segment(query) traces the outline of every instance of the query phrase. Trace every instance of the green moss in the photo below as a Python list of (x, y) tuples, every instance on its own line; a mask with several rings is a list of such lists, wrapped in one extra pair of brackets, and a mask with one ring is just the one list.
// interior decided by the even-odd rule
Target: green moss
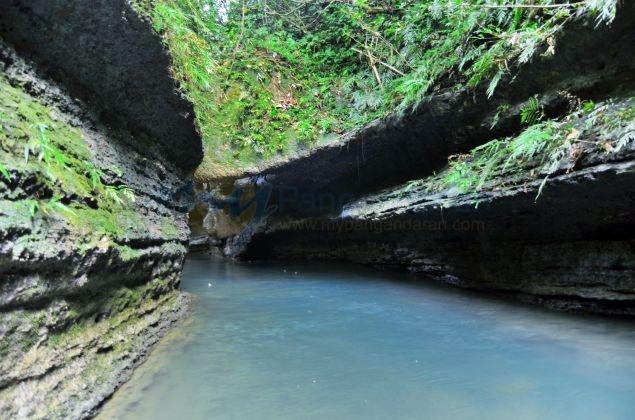
[(40, 338), (40, 330), (45, 326), (47, 318), (45, 311), (31, 310), (22, 310), (11, 313), (4, 313), (0, 316), (0, 320), (5, 330), (3, 336), (0, 340), (0, 360), (5, 357), (14, 352), (23, 353), (28, 351), (31, 347), (37, 343)]
[[(125, 331), (126, 326), (138, 323), (148, 309), (176, 298), (176, 292), (169, 293), (169, 282), (163, 278), (156, 278), (151, 281), (134, 287), (121, 286), (99, 294), (92, 298), (99, 300), (98, 307), (95, 307), (93, 302), (77, 302), (76, 313), (73, 317), (67, 312), (70, 321), (72, 325), (62, 331), (50, 333), (47, 340), (48, 346), (53, 348), (89, 342), (97, 337), (102, 343), (118, 331)], [(159, 302), (146, 299), (147, 295), (159, 287), (166, 291)], [(106, 314), (107, 318), (97, 324), (94, 319), (94, 312)]]
[(120, 259), (125, 262), (133, 261), (141, 257), (145, 253), (141, 250), (135, 249), (128, 246), (123, 245), (119, 245), (117, 248), (119, 255)]
[(56, 185), (62, 185), (67, 193), (83, 197), (91, 196), (91, 186), (82, 172), (85, 166), (84, 162), (90, 159), (88, 148), (80, 132), (61, 121), (54, 111), (36, 101), (25, 92), (11, 85), (4, 76), (0, 75), (0, 112), (1, 160), (6, 169), (24, 173), (35, 173), (42, 183), (55, 189)]
[(187, 251), (185, 247), (182, 244), (174, 242), (166, 242), (161, 245), (161, 250), (162, 254), (167, 255), (184, 255)]
[(32, 200), (27, 200), (13, 201), (0, 199), (0, 213), (3, 215), (0, 218), (0, 230), (5, 231), (12, 228), (20, 227), (28, 230), (32, 225), (29, 210)]
[(173, 220), (166, 219), (161, 223), (160, 228), (161, 232), (164, 239), (169, 240), (175, 239), (179, 239), (181, 234), (179, 230), (176, 226)]
[(72, 231), (86, 244), (94, 245), (96, 241), (101, 241), (103, 238), (132, 239), (146, 236), (150, 228), (149, 223), (143, 216), (131, 209), (120, 209), (100, 208), (96, 209), (85, 207), (74, 209), (75, 214), (63, 215), (67, 220)]
[(145, 290), (150, 286), (144, 285), (143, 289), (137, 288), (123, 288), (119, 289), (109, 304), (108, 307), (110, 312), (120, 315), (135, 315), (133, 310), (126, 312), (125, 309), (130, 308), (134, 309), (141, 303)]
[[(117, 226), (124, 219), (132, 219), (131, 212), (113, 198), (113, 193), (120, 193), (102, 182), (105, 175), (97, 166), (81, 131), (67, 124), (56, 111), (40, 103), (19, 87), (12, 86), (4, 75), (0, 75), (0, 164), (14, 178), (34, 177), (38, 189), (35, 193), (36, 199), (14, 201), (13, 205), (20, 208), (20, 213), (32, 219), (65, 217), (78, 226), (90, 225), (98, 233), (111, 235), (126, 232)], [(133, 222), (142, 227), (148, 227), (136, 216)], [(98, 204), (98, 209), (87, 207), (89, 202)], [(9, 187), (8, 180), (3, 176), (0, 181)], [(10, 196), (11, 191), (6, 189), (0, 193)]]
[(15, 146), (13, 142), (41, 136), (37, 125), (43, 126), (43, 130), (48, 133), (55, 146), (71, 154), (72, 158), (80, 160), (88, 159), (90, 155), (86, 144), (79, 131), (62, 122), (56, 112), (36, 101), (24, 91), (11, 85), (4, 76), (0, 75), (0, 122), (3, 128), (0, 133), (4, 133), (3, 146)]

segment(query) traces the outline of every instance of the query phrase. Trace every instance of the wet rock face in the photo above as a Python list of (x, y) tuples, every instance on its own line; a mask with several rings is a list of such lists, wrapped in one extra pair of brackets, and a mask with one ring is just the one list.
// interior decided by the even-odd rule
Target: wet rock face
[(203, 154), (200, 138), (195, 130), (193, 107), (176, 93), (174, 83), (169, 73), (170, 59), (159, 38), (152, 30), (149, 23), (141, 19), (126, 0), (35, 0), (26, 2), (19, 0), (0, 0), (0, 37), (12, 44), (22, 54), (35, 61), (41, 70), (67, 88), (72, 96), (80, 98), (91, 107), (102, 122), (121, 128), (135, 135), (134, 143), (128, 144), (148, 156), (157, 151), (169, 156), (169, 160), (184, 173), (192, 170), (200, 163)]
[[(179, 292), (180, 277), (187, 249), (189, 229), (184, 218), (173, 211), (171, 193), (201, 158), (201, 141), (193, 127), (191, 107), (181, 99), (169, 75), (169, 59), (158, 38), (124, 1), (0, 1), (0, 161), (10, 177), (0, 174), (0, 418), (85, 418), (94, 415), (100, 404), (131, 374), (133, 368), (145, 358), (150, 347), (187, 312), (188, 298)], [(24, 157), (24, 146), (39, 128), (64, 158), (68, 167)], [(120, 206), (106, 196), (106, 186), (118, 188), (122, 185), (134, 192), (135, 200)], [(93, 167), (100, 170), (102, 186), (96, 189), (86, 171)], [(74, 213), (55, 210), (55, 197)]]
[[(268, 220), (243, 251), (242, 258), (249, 259), (259, 258), (341, 260), (356, 262), (380, 268), (409, 271), (424, 278), (541, 304), (555, 309), (635, 316), (635, 130), (629, 149), (612, 161), (596, 161), (594, 165), (556, 176), (548, 183), (539, 200), (535, 201), (541, 180), (527, 178), (526, 182), (497, 191), (485, 191), (474, 197), (427, 193), (424, 186), (407, 191), (402, 187), (367, 196), (347, 207), (347, 218), (295, 220), (299, 223), (315, 222), (313, 229), (282, 229), (279, 219)], [(478, 208), (473, 207), (476, 199), (480, 201)], [(498, 179), (502, 184), (511, 180)]]
[[(154, 159), (149, 159), (126, 146), (136, 138), (131, 133), (106, 127), (82, 103), (69, 97), (63, 89), (42, 78), (13, 51), (0, 42), (0, 108), (3, 113), (0, 160), (11, 175), (0, 179), (0, 418), (82, 418), (94, 414), (95, 410), (131, 373), (131, 369), (143, 360), (149, 347), (187, 311), (187, 299), (178, 292), (189, 232), (186, 222), (170, 209), (171, 190), (181, 182), (175, 170)], [(102, 200), (72, 195), (88, 180), (83, 173), (65, 169), (56, 182), (63, 184), (61, 200), (73, 208), (74, 215), (46, 210), (30, 215), (29, 204), (36, 202), (44, 209), (55, 187), (45, 175), (54, 168), (32, 158), (26, 162), (22, 154), (25, 137), (18, 128), (21, 124), (26, 128), (38, 124), (44, 126), (51, 141), (73, 137), (81, 147), (66, 151), (67, 159), (79, 158), (107, 171), (109, 167), (118, 166), (128, 187), (135, 191), (136, 202), (114, 208)]]

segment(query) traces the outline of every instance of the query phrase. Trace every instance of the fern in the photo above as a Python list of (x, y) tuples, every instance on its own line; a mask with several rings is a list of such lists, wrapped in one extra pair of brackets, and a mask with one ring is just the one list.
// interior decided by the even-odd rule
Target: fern
[(610, 24), (614, 19), (616, 15), (617, 5), (617, 0), (587, 0), (585, 3), (586, 9), (597, 14), (596, 21), (596, 27), (603, 23), (606, 24)]
[(544, 151), (549, 143), (552, 139), (552, 134), (548, 124), (539, 124), (529, 127), (507, 145), (507, 149), (509, 153), (506, 163), (507, 165), (515, 160), (526, 159), (531, 159), (538, 154)]
[(546, 172), (546, 175), (543, 179), (539, 187), (535, 200), (537, 201), (541, 195), (544, 188), (545, 187), (550, 176), (556, 172), (560, 166), (561, 161), (566, 155), (567, 151), (569, 147), (569, 143), (567, 142), (559, 147), (553, 152), (548, 156), (548, 162), (543, 172)]
[(492, 79), (487, 89), (487, 98), (491, 98), (495, 90), (503, 75), (503, 70), (499, 70)]
[(47, 130), (50, 128), (44, 124), (38, 123), (40, 124), (35, 124), (30, 128), (37, 130), (37, 135), (31, 137), (24, 147), (24, 152), (25, 162), (28, 162), (31, 153), (35, 155), (38, 162), (43, 162), (49, 165), (53, 163), (65, 168), (68, 168), (69, 160), (65, 153), (58, 148), (55, 144), (50, 141)]
[(536, 38), (536, 34), (532, 33), (526, 36), (523, 43), (521, 52), (518, 58), (518, 60), (521, 64), (529, 62), (531, 58), (536, 50), (538, 41)]
[(503, 157), (506, 153), (505, 143), (498, 140), (493, 140), (472, 150), (472, 155), (477, 161), (476, 166), (482, 168), (480, 172), (479, 180), (475, 189), (480, 189), (498, 166)]
[(500, 120), (501, 115), (507, 113), (509, 110), (511, 106), (507, 103), (503, 103), (498, 107), (490, 125), (490, 130), (494, 129), (498, 124)]
[(103, 187), (102, 180), (105, 176), (105, 173), (101, 169), (97, 168), (91, 162), (85, 161), (86, 169), (83, 173), (90, 178), (93, 191), (97, 191), (99, 187)]
[(630, 142), (635, 141), (635, 124), (631, 124), (633, 125), (633, 131), (629, 132), (625, 134), (617, 141), (613, 151), (615, 153), (617, 153)]
[(36, 214), (36, 213), (40, 208), (38, 202), (34, 200), (31, 200), (29, 204), (29, 211), (31, 218), (34, 218)]
[(121, 186), (106, 186), (105, 189), (107, 195), (112, 201), (116, 206), (121, 206), (127, 203), (131, 203), (136, 201), (136, 197), (133, 189), (123, 185)]
[(76, 215), (76, 213), (68, 207), (61, 202), (61, 197), (57, 196), (54, 196), (49, 200), (44, 208), (47, 209), (46, 212), (54, 211), (58, 211), (69, 214)]
[[(545, 0), (531, 2), (531, 8), (524, 8), (521, 0), (461, 2), (457, 0), (399, 1), (364, 0), (316, 2), (308, 0), (253, 0), (241, 2), (185, 0), (156, 0), (150, 13), (156, 30), (162, 34), (173, 55), (173, 75), (195, 108), (197, 121), (208, 153), (200, 172), (215, 173), (217, 164), (240, 170), (244, 162), (253, 163), (284, 155), (297, 140), (310, 147), (316, 145), (320, 135), (341, 133), (366, 124), (395, 110), (400, 113), (414, 109), (437, 90), (455, 86), (475, 86), (488, 79), (486, 95), (491, 98), (513, 65), (527, 63), (542, 46), (548, 45), (551, 55), (559, 31), (565, 23), (579, 16), (593, 15), (601, 22), (608, 22), (614, 18), (616, 0), (591, 0), (568, 2)], [(279, 93), (291, 93), (300, 105), (281, 110), (271, 103), (279, 103)], [(532, 125), (543, 119), (538, 112), (527, 115), (527, 124)], [(305, 122), (314, 129), (293, 130)], [(317, 129), (324, 120), (333, 121)]]
[(421, 185), (422, 185), (422, 180), (413, 180), (408, 182), (404, 190), (406, 192), (407, 192)]
[(509, 170), (516, 171), (521, 170), (522, 166), (542, 154), (549, 154), (558, 144), (555, 140), (554, 123), (542, 123), (527, 128), (517, 137), (511, 140), (493, 140), (472, 150), (469, 160), (459, 162), (455, 161), (451, 162), (447, 173), (438, 183), (440, 188), (455, 187), (463, 194), (471, 189), (480, 190), (484, 185), (497, 171), (504, 172)]
[(529, 98), (527, 105), (521, 109), (521, 123), (526, 124), (530, 126), (535, 124), (541, 120), (544, 116), (543, 108), (536, 97), (531, 97), (533, 98)]
[(53, 197), (43, 204), (42, 204), (36, 200), (29, 200), (29, 213), (32, 219), (38, 214), (36, 213), (40, 212), (46, 216), (50, 215), (54, 213), (64, 213), (73, 215), (77, 216), (76, 212), (63, 203), (61, 201), (61, 196), (53, 196)]
[[(539, 122), (526, 128), (515, 138), (491, 141), (473, 149), (468, 159), (461, 159), (461, 163), (453, 160), (442, 177), (432, 176), (427, 184), (428, 190), (452, 187), (458, 187), (465, 193), (469, 189), (480, 190), (495, 176), (499, 179), (506, 179), (514, 182), (527, 180), (528, 175), (540, 179), (535, 199), (539, 200), (550, 178), (562, 168), (565, 162), (568, 171), (572, 170), (585, 151), (601, 149), (608, 153), (616, 153), (635, 140), (635, 109), (632, 105), (634, 99), (630, 98), (617, 106), (610, 101), (597, 105), (593, 104), (593, 110), (587, 112), (584, 105), (578, 110), (562, 120)], [(540, 109), (537, 99), (533, 98), (529, 102), (526, 113)], [(585, 102), (587, 111), (592, 107)], [(612, 142), (610, 138), (618, 139)]]

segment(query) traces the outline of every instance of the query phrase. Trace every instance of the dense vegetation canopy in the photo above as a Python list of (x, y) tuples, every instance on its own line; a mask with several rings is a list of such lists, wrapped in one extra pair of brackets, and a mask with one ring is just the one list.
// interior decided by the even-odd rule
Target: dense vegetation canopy
[(162, 34), (174, 57), (173, 74), (195, 106), (198, 123), (206, 145), (206, 158), (197, 175), (206, 179), (238, 173), (243, 169), (336, 139), (342, 135), (390, 112), (407, 112), (436, 91), (487, 83), (489, 96), (504, 77), (539, 54), (547, 57), (556, 53), (558, 31), (568, 21), (580, 16), (594, 15), (598, 22), (608, 22), (615, 16), (616, 0), (594, 0), (571, 2), (547, 0), (478, 0), (466, 2), (454, 0), (326, 0), (158, 0), (146, 3), (145, 12), (150, 14), (156, 30)]

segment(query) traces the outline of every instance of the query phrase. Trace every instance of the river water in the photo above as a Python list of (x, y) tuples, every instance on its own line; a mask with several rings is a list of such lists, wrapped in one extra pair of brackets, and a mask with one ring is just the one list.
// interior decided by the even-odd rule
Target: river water
[(448, 287), (417, 283), (406, 275), (372, 271), (358, 267), (299, 264), (232, 263), (191, 256), (186, 264), (181, 287), (196, 296), (192, 316), (163, 340), (149, 358), (105, 406), (99, 418), (108, 419), (472, 419), (635, 419), (635, 323), (607, 318), (568, 315), (501, 301)]

